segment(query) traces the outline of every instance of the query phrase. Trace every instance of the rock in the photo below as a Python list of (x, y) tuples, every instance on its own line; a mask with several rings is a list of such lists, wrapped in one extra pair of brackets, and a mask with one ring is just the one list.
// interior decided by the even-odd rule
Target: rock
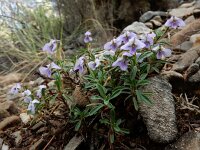
[(155, 20), (161, 23), (164, 21), (162, 20), (161, 16), (155, 16), (155, 18), (154, 16), (152, 20)]
[(123, 32), (128, 31), (130, 31), (134, 32), (138, 34), (146, 34), (151, 32), (151, 28), (150, 30), (147, 26), (146, 27), (144, 23), (139, 22), (135, 21), (137, 22), (134, 22), (130, 25), (126, 27), (123, 31)]
[(0, 150), (2, 147), (3, 143), (3, 139), (1, 137), (0, 139)]
[(9, 112), (4, 109), (0, 107), (0, 121), (2, 121), (2, 119), (10, 116)]
[(26, 124), (34, 117), (32, 115), (28, 115), (27, 113), (21, 113), (20, 116), (21, 121), (25, 124)]
[(168, 13), (172, 16), (175, 16), (181, 18), (186, 17), (192, 15), (194, 10), (194, 5), (193, 7), (185, 8), (177, 8), (173, 9)]
[(186, 133), (174, 143), (169, 145), (164, 149), (166, 150), (199, 150), (200, 148), (200, 133), (198, 132), (191, 131)]
[(64, 150), (76, 150), (79, 145), (83, 142), (84, 138), (80, 136), (79, 137), (75, 136), (74, 136), (64, 148)]
[(0, 130), (2, 130), (7, 126), (13, 123), (21, 121), (19, 120), (21, 119), (17, 116), (11, 116), (4, 119), (4, 120), (0, 122)]
[(187, 24), (185, 25), (187, 25), (195, 20), (194, 16), (192, 15), (188, 17), (183, 21)]
[(153, 19), (154, 20), (149, 21), (152, 22), (155, 27), (159, 27), (162, 26), (162, 23), (158, 21)]
[(175, 71), (163, 71), (162, 73), (161, 71), (161, 75), (167, 80), (168, 80), (168, 81), (172, 86), (174, 91), (175, 90), (182, 91), (183, 89), (184, 82), (184, 78), (183, 75)]
[(148, 106), (148, 105), (144, 103), (140, 104), (139, 112), (143, 118), (144, 122), (145, 123), (150, 137), (153, 141), (161, 143), (167, 143), (175, 139), (176, 136), (178, 132), (177, 129), (176, 122), (175, 109), (173, 97), (171, 92), (172, 88), (172, 86), (163, 78), (159, 76), (149, 78), (150, 82), (150, 84), (149, 84), (143, 88), (143, 91), (148, 92), (146, 91), (153, 93), (150, 97), (153, 103), (152, 106)]
[(195, 34), (190, 37), (190, 41), (193, 43), (193, 47), (200, 46), (200, 34)]
[(11, 114), (16, 114), (20, 111), (19, 110), (16, 105), (13, 101), (6, 101), (2, 103), (0, 103), (0, 108), (2, 108), (7, 111)]
[(155, 16), (163, 16), (168, 17), (169, 16), (168, 13), (161, 11), (148, 11), (142, 15), (139, 20), (139, 21), (144, 23), (150, 20)]
[(18, 145), (22, 140), (21, 131), (17, 131), (11, 134), (15, 137), (15, 144)]
[(9, 150), (9, 146), (8, 145), (4, 143), (1, 149), (2, 150)]
[(46, 143), (44, 139), (42, 138), (39, 140), (30, 147), (29, 150), (36, 150), (43, 149), (43, 147), (44, 147)]
[(199, 71), (199, 65), (196, 63), (194, 63), (188, 67), (188, 70), (187, 68), (185, 75), (186, 73), (186, 79), (188, 79), (193, 75)]
[(194, 62), (197, 63), (200, 67), (200, 57)]
[(188, 81), (191, 83), (195, 83), (193, 84), (197, 83), (199, 86), (200, 84), (199, 85), (200, 81), (200, 69), (199, 71), (195, 73), (195, 74), (190, 77), (189, 77)]
[(188, 50), (192, 48), (193, 44), (191, 41), (186, 41), (181, 44), (177, 46), (176, 46), (175, 50), (182, 51), (182, 52), (186, 52)]
[(200, 9), (195, 9), (193, 12), (194, 17), (196, 18), (200, 18)]
[(150, 22), (146, 22), (145, 24), (148, 28), (153, 29), (153, 24)]
[(200, 53), (200, 47), (197, 47), (193, 48), (182, 54), (178, 61), (174, 64), (173, 65), (172, 70), (179, 72), (182, 72), (186, 69), (194, 62), (195, 62), (198, 57), (199, 57)]
[(185, 3), (178, 7), (181, 8), (188, 8), (194, 6), (195, 2), (194, 0), (193, 2), (189, 3)]
[(199, 25), (200, 19), (197, 19), (193, 21), (187, 25), (181, 30), (173, 35), (170, 40), (173, 47), (175, 47), (180, 44), (189, 39), (187, 38), (191, 36), (192, 36), (192, 35), (197, 33), (200, 29), (200, 23)]

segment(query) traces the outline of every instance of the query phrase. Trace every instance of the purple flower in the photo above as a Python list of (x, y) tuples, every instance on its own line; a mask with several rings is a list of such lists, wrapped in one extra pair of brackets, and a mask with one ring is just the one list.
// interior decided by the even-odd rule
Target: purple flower
[(44, 51), (48, 52), (50, 54), (54, 54), (57, 46), (56, 41), (57, 40), (52, 40), (48, 43), (46, 43), (42, 49)]
[(95, 70), (100, 64), (100, 60), (99, 59), (95, 59), (95, 61), (92, 61), (88, 63), (89, 68), (93, 70)]
[(117, 67), (115, 66), (121, 67), (119, 68), (123, 71), (126, 71), (128, 67), (128, 60), (127, 60), (123, 57), (119, 57), (112, 65), (113, 67)]
[(45, 67), (40, 67), (39, 70), (40, 74), (50, 78), (52, 73), (51, 69), (62, 69), (60, 67), (53, 62), (51, 63)]
[(47, 67), (40, 67), (39, 70), (40, 74), (50, 78), (52, 73), (50, 69)]
[(171, 55), (171, 50), (169, 49), (167, 49), (159, 45), (156, 46), (151, 50), (157, 53), (156, 55), (157, 59), (164, 59), (166, 57), (170, 57)]
[(145, 47), (145, 44), (136, 38), (133, 38), (129, 40), (130, 41), (125, 44), (126, 45), (121, 46), (121, 49), (124, 50), (129, 50), (131, 54), (135, 54), (136, 52), (136, 50), (141, 49)]
[(117, 39), (120, 43), (121, 45), (123, 41), (124, 44), (127, 43), (130, 39), (135, 38), (138, 36), (136, 34), (132, 32), (126, 31), (124, 34), (120, 35)]
[(28, 107), (28, 109), (27, 110), (31, 112), (33, 114), (35, 114), (35, 104), (41, 103), (36, 99), (32, 100), (30, 100)]
[(31, 95), (31, 91), (29, 90), (25, 90), (22, 94), (22, 96), (26, 97), (24, 96), (30, 96)]
[(170, 27), (176, 29), (176, 28), (185, 26), (185, 22), (181, 19), (177, 17), (173, 16), (171, 18), (166, 21), (165, 26)]
[(14, 95), (18, 94), (20, 89), (21, 89), (21, 84), (20, 83), (16, 83), (11, 89), (9, 92), (9, 93)]
[(148, 33), (150, 34), (146, 34), (145, 39), (142, 40), (145, 45), (146, 48), (148, 48), (154, 44), (154, 39), (156, 35), (154, 34), (156, 33)]
[(81, 57), (77, 60), (75, 64), (74, 69), (75, 73), (77, 70), (79, 73), (83, 73), (84, 69), (84, 57), (83, 56)]
[(116, 51), (118, 47), (119, 47), (121, 43), (116, 39), (112, 39), (111, 41), (106, 43), (104, 46), (104, 50), (110, 51), (108, 50), (115, 51)]
[(37, 97), (41, 98), (42, 96), (42, 90), (46, 88), (46, 86), (44, 85), (40, 85), (38, 90), (36, 92)]
[(88, 30), (85, 34), (84, 42), (87, 43), (91, 42), (93, 40), (91, 36), (91, 32), (89, 31)]

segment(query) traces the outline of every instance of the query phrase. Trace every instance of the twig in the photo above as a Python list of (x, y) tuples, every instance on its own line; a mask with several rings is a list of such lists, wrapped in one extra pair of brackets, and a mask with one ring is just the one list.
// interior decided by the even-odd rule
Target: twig
[(47, 144), (43, 149), (44, 150), (49, 146), (53, 139), (54, 139), (55, 135), (54, 135)]

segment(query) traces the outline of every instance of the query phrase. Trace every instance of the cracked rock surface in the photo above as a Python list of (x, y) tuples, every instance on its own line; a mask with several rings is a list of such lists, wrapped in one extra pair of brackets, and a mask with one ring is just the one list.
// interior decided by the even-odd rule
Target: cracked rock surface
[(177, 129), (176, 122), (175, 109), (173, 97), (171, 92), (172, 88), (170, 84), (163, 78), (159, 76), (158, 76), (148, 79), (150, 80), (150, 84), (149, 84), (143, 88), (143, 91), (152, 93), (150, 97), (151, 101), (152, 99), (153, 105), (151, 106), (146, 105), (148, 104), (143, 103), (140, 105), (140, 109), (139, 111), (145, 123), (150, 137), (153, 141), (161, 143), (167, 143), (174, 140), (178, 132)]

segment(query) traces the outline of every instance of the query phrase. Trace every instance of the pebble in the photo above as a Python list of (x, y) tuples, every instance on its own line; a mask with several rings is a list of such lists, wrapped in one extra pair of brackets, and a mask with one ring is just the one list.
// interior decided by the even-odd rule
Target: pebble
[(21, 113), (20, 116), (21, 121), (25, 124), (26, 124), (32, 119), (32, 115), (28, 115), (27, 113)]
[(200, 133), (198, 132), (191, 131), (186, 133), (174, 143), (169, 145), (164, 149), (166, 150), (199, 150), (200, 148)]

